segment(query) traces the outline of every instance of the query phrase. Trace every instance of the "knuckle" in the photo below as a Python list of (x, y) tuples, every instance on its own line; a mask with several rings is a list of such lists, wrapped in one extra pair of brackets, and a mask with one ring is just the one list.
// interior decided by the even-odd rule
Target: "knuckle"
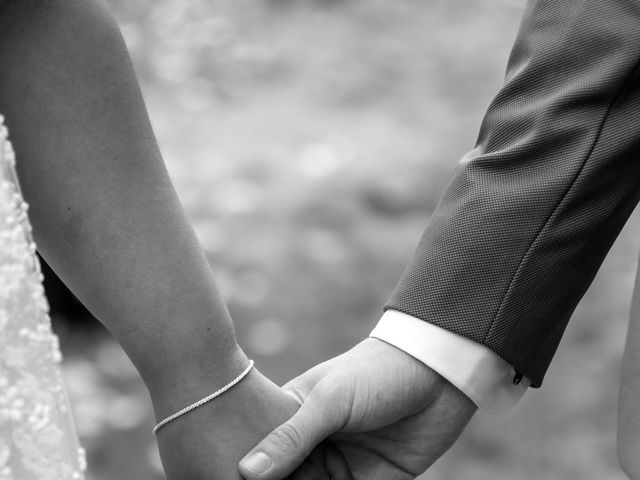
[(275, 445), (282, 450), (286, 450), (292, 447), (300, 447), (304, 445), (304, 437), (295, 426), (289, 423), (285, 423), (275, 430), (270, 435), (270, 441)]

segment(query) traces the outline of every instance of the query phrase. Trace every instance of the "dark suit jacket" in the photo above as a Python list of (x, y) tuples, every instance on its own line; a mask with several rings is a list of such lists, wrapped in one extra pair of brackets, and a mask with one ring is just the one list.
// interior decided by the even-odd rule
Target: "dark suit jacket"
[(426, 229), (415, 254), (386, 306), (415, 316), (487, 346), (539, 386), (572, 313), (639, 198), (640, 188), (640, 0), (530, 0), (509, 61), (505, 84), (491, 104), (482, 125), (475, 151), (459, 164)]

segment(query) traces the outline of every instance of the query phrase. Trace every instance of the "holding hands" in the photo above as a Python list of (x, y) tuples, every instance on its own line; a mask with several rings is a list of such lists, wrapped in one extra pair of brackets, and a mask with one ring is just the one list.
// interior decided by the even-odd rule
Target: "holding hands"
[[(203, 405), (169, 423), (158, 431), (158, 442), (167, 478), (207, 479), (211, 478), (240, 479), (240, 474), (247, 480), (311, 479), (362, 480), (410, 480), (421, 474), (454, 443), (476, 410), (476, 406), (462, 393), (434, 371), (401, 350), (376, 338), (368, 338), (345, 353), (316, 366), (288, 383), (281, 389), (254, 369), (235, 386), (213, 401)], [(175, 411), (185, 404), (184, 393), (167, 389), (155, 390), (151, 388), (156, 413)], [(239, 352), (223, 370), (217, 383), (231, 371), (239, 371), (248, 360)], [(238, 458), (262, 439), (240, 463), (238, 473)]]
[[(629, 2), (612, 2), (604, 22), (597, 2), (530, 2), (510, 62), (506, 83), (487, 113), (476, 148), (461, 162), (427, 229), (394, 301), (429, 316), (426, 304), (440, 306), (450, 324), (465, 321), (464, 332), (504, 353), (508, 367), (524, 365), (523, 375), (539, 385), (573, 311), (638, 200), (640, 135), (638, 128), (638, 14)], [(233, 380), (249, 363), (236, 341), (234, 328), (206, 257), (188, 221), (162, 161), (127, 50), (117, 26), (102, 0), (0, 0), (0, 109), (10, 122), (19, 163), (17, 168), (40, 253), (75, 294), (108, 329), (131, 358), (149, 390), (159, 421)], [(158, 431), (160, 452), (169, 480), (244, 479), (410, 480), (421, 474), (455, 442), (477, 408), (469, 398), (428, 366), (396, 347), (370, 337), (348, 351), (309, 370), (280, 389), (254, 369), (228, 392)], [(630, 478), (640, 478), (638, 422), (640, 319), (630, 326), (620, 407), (620, 458)], [(632, 318), (640, 317), (638, 282)]]
[(294, 416), (273, 431), (243, 459), (240, 465), (242, 475), (248, 480), (277, 480), (287, 477), (322, 441), (322, 455), (316, 455), (330, 479), (351, 480), (399, 480), (412, 479), (421, 474), (453, 444), (477, 409), (474, 403), (438, 374), (400, 349), (375, 338), (368, 338), (348, 351), (313, 368), (286, 384), (283, 389), (301, 405)]

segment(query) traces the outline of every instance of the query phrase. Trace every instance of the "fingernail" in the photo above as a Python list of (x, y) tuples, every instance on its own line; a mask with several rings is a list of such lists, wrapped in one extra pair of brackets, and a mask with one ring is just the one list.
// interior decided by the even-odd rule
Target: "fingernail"
[(255, 474), (263, 474), (270, 468), (272, 463), (270, 457), (266, 453), (262, 452), (257, 452), (249, 455), (243, 459), (240, 463), (244, 468)]

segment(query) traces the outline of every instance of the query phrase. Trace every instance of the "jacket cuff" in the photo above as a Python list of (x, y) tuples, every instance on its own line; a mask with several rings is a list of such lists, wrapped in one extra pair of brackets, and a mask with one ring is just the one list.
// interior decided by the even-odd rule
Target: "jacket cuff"
[(499, 414), (512, 408), (522, 397), (530, 385), (530, 381), (524, 377), (518, 384), (514, 384), (514, 379), (517, 373), (512, 366), (487, 347), (437, 326), (395, 310), (387, 310), (369, 336), (382, 340), (404, 351), (437, 372), (471, 399), (483, 413), (490, 415)]

